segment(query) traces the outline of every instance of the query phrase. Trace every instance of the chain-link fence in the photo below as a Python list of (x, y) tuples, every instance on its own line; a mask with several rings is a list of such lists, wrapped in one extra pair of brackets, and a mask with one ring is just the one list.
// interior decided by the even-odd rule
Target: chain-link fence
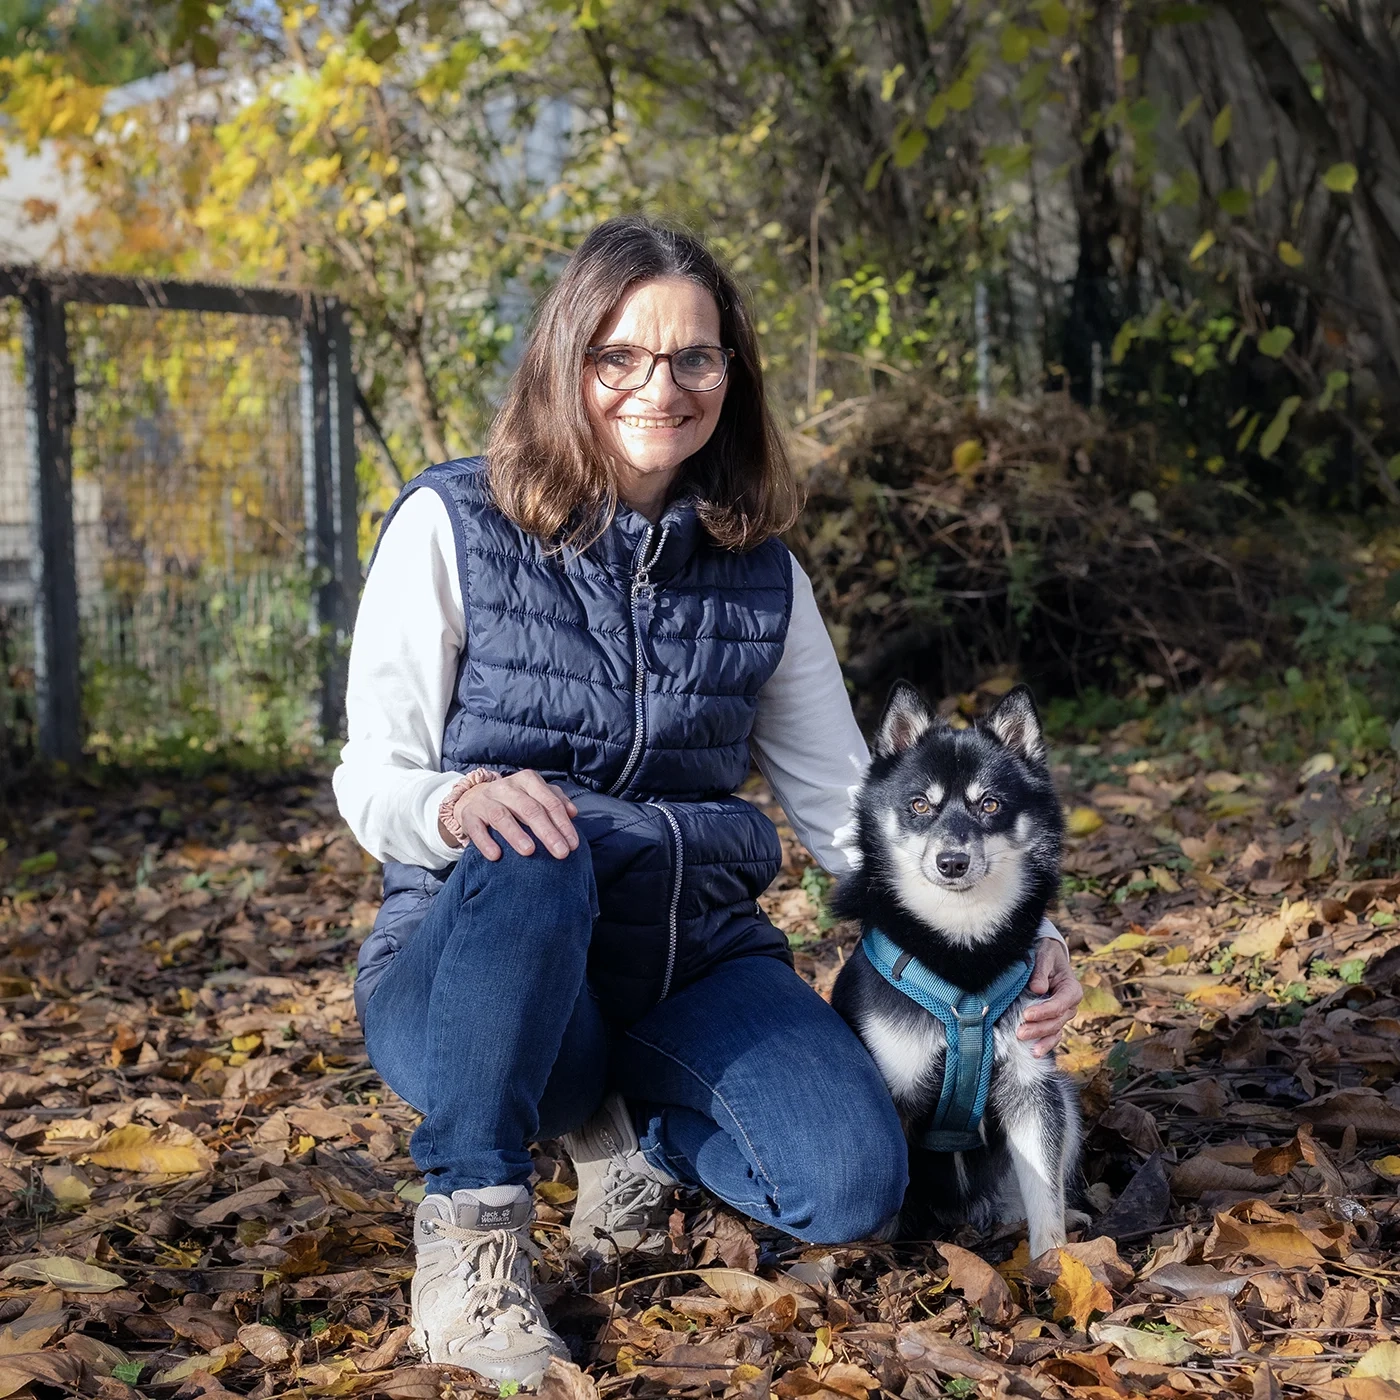
[(345, 320), (332, 302), (277, 293), (78, 277), (40, 279), (33, 272), (0, 268), (0, 292), (11, 292), (8, 342), (0, 344), (0, 762), (18, 763), (36, 751), (51, 757), (149, 762), (218, 749), (275, 755), (304, 753), (339, 727), (343, 647), (358, 585), (351, 378)]

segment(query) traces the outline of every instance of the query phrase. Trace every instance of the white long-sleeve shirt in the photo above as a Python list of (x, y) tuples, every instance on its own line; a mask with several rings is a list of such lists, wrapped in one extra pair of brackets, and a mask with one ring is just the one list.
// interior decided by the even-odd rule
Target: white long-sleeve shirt
[[(437, 809), (460, 775), (440, 772), (442, 736), (465, 642), (465, 617), (452, 523), (438, 493), (420, 489), (404, 502), (383, 534), (361, 598), (350, 654), (347, 693), (347, 740), (332, 781), (340, 812), (363, 847), (376, 857), (438, 869), (460, 859), (461, 849), (442, 840)], [(758, 695), (751, 754), (808, 852), (832, 875), (847, 872), (851, 792), (869, 764), (869, 753), (852, 711), (837, 657), (816, 605), (810, 579), (792, 557), (793, 605), (782, 658)], [(1047, 920), (1039, 936), (1060, 937)]]
[[(438, 493), (423, 489), (404, 502), (385, 531), (361, 598), (350, 655), (347, 697), (348, 735), (332, 782), (341, 813), (360, 843), (377, 858), (439, 868), (460, 858), (461, 850), (441, 840), (437, 808), (459, 775), (440, 771), (442, 735), (465, 641), (465, 617), (451, 520)], [(851, 708), (835, 651), (818, 612), (809, 578), (793, 558), (794, 603), (781, 661), (759, 694), (751, 747), (757, 764), (806, 848), (827, 872), (843, 874), (849, 862), (832, 838), (849, 819), (849, 789), (865, 771), (870, 757)]]

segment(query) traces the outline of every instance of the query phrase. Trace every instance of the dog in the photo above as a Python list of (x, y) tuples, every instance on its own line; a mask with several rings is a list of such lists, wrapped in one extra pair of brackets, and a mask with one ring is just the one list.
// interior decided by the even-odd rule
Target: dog
[[(863, 943), (845, 963), (833, 987), (832, 1005), (862, 1040), (883, 1074), (904, 1123), (910, 1154), (910, 1185), (900, 1217), (889, 1228), (905, 1238), (927, 1238), (935, 1228), (969, 1224), (982, 1231), (997, 1221), (1027, 1220), (1031, 1257), (1066, 1242), (1067, 1193), (1077, 1173), (1081, 1128), (1077, 1097), (1067, 1076), (1016, 1038), (1039, 927), (1059, 886), (1063, 823), (1047, 762), (1042, 728), (1029, 688), (1017, 685), (981, 721), (960, 731), (931, 714), (913, 687), (901, 681), (891, 692), (875, 741), (871, 763), (853, 798), (852, 870), (839, 881), (832, 903), (836, 915), (862, 923)], [(951, 1030), (962, 1053), (947, 1066)], [(981, 1052), (985, 1036), (991, 1041), (989, 1080)]]

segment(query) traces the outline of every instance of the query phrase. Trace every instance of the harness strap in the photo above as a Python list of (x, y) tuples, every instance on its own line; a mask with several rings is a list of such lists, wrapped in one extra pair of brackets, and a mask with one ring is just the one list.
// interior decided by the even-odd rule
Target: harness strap
[(936, 1017), (944, 1027), (946, 1044), (940, 1099), (919, 1142), (933, 1151), (966, 1151), (983, 1145), (980, 1127), (987, 1105), (994, 1049), (993, 1027), (1022, 994), (1033, 973), (1033, 964), (1020, 959), (988, 987), (970, 992), (940, 977), (874, 927), (866, 932), (861, 944), (865, 957), (887, 982)]

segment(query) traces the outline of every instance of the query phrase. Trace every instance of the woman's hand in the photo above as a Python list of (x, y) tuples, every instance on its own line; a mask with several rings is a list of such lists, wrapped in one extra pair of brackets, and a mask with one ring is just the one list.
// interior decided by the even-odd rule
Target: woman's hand
[[(452, 814), (472, 845), (488, 860), (498, 861), (504, 852), (491, 833), (495, 832), (521, 855), (529, 856), (536, 850), (530, 832), (541, 840), (552, 855), (562, 859), (578, 846), (580, 840), (570, 819), (577, 815), (577, 808), (558, 786), (546, 782), (536, 771), (525, 769), (467, 789), (457, 801)], [(440, 822), (438, 827), (444, 841), (453, 844), (455, 839)]]
[(1049, 993), (1045, 1000), (1031, 1003), (1027, 1006), (1017, 1033), (1019, 1039), (1032, 1041), (1032, 1054), (1040, 1058), (1054, 1049), (1064, 1028), (1072, 1019), (1083, 996), (1083, 989), (1072, 971), (1066, 946), (1056, 938), (1039, 938), (1037, 942), (1036, 965), (1027, 990), (1039, 997)]

